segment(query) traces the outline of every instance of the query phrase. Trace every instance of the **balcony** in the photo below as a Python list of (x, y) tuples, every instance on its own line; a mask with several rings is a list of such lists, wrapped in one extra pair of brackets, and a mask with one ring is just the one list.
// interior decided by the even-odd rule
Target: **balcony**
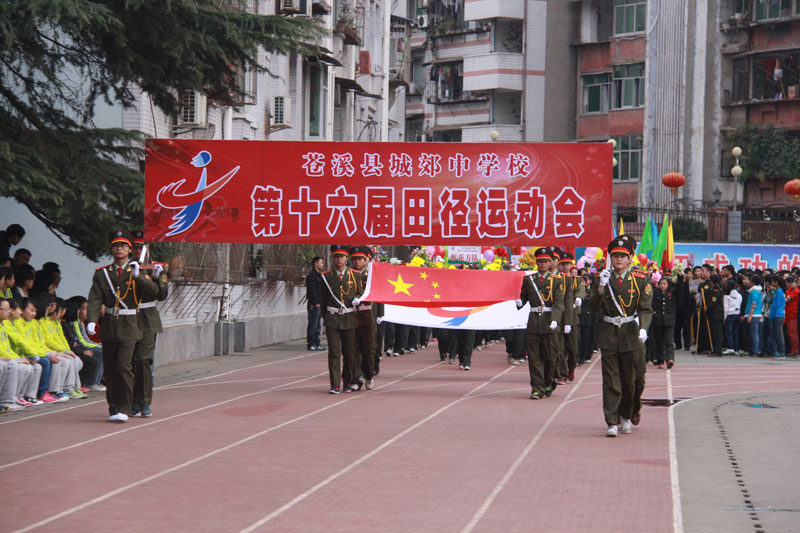
[(488, 97), (483, 97), (479, 98), (475, 98), (441, 101), (429, 101), (436, 106), (432, 128), (434, 130), (439, 130), (459, 128), (471, 125), (488, 124), (490, 119), (490, 102)]
[(521, 91), (523, 86), (522, 71), (522, 54), (516, 53), (492, 53), (468, 57), (464, 57), (464, 91), (498, 90)]
[(469, 2), (465, 2), (464, 9), (464, 20), (469, 21), (500, 19), (505, 19), (522, 20), (524, 16), (524, 0), (474, 0)]
[(462, 128), (462, 142), (491, 142), (490, 135), (492, 131), (497, 131), (499, 135), (496, 142), (521, 142), (522, 138), (519, 124), (487, 124), (485, 125), (470, 126)]

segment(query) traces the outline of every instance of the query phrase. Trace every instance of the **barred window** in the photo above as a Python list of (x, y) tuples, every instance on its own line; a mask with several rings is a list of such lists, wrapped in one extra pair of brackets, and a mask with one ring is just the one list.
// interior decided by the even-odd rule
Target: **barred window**
[(613, 169), (613, 180), (622, 182), (625, 181), (636, 181), (641, 178), (642, 168), (642, 139), (641, 135), (614, 136), (613, 138), (617, 143), (614, 149), (614, 156), (617, 160), (617, 164)]

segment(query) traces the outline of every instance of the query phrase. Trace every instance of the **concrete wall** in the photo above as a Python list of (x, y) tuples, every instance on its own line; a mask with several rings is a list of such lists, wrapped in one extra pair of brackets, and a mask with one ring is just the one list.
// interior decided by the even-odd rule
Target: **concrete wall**
[(237, 352), (246, 352), (259, 347), (305, 338), (307, 322), (307, 315), (305, 311), (237, 322), (221, 323), (210, 323), (169, 327), (158, 336), (155, 355), (156, 366), (216, 355), (227, 355)]

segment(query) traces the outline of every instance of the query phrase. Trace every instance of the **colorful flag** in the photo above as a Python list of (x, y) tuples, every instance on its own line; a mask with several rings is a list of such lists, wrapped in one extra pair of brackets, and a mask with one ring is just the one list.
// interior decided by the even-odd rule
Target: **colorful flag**
[(623, 220), (621, 216), (620, 218), (619, 225), (619, 234), (622, 235), (625, 233), (624, 230)]
[(519, 299), (524, 271), (495, 271), (446, 269), (404, 266), (373, 262), (369, 267), (368, 284), (360, 300), (412, 307), (478, 307), (506, 301)]
[(675, 246), (673, 230), (672, 221), (670, 219), (668, 227), (667, 240), (667, 244), (668, 242), (666, 260), (664, 268), (669, 268), (671, 271), (674, 267), (675, 257)]
[(659, 268), (663, 268), (665, 254), (668, 248), (667, 236), (669, 225), (668, 215), (665, 213), (664, 221), (661, 228), (651, 259), (656, 262)]
[(652, 251), (654, 246), (654, 242), (652, 238), (651, 223), (651, 218), (648, 216), (641, 240), (638, 245), (636, 250), (636, 254), (645, 254), (649, 257)]

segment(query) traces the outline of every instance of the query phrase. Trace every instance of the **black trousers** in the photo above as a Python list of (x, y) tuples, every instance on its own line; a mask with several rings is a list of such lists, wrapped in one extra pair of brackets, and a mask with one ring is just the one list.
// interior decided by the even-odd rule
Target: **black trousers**
[(593, 346), (592, 345), (592, 325), (580, 325), (580, 342), (578, 364), (581, 365), (591, 360)]
[(723, 347), (724, 323), (723, 319), (712, 319), (709, 320), (711, 332), (711, 341), (713, 348), (713, 353), (721, 356)]
[(471, 366), (471, 359), (475, 343), (475, 330), (456, 330), (457, 347), (457, 351), (460, 365)]
[(676, 348), (688, 350), (691, 348), (691, 341), (693, 334), (691, 330), (691, 322), (692, 313), (688, 312), (684, 313), (678, 313), (676, 316), (676, 323), (674, 329), (674, 343)]
[(653, 360), (658, 364), (664, 363), (668, 361), (674, 361), (674, 349), (675, 327), (667, 324), (652, 324), (651, 328), (653, 343), (654, 356)]
[(404, 353), (408, 346), (409, 326), (404, 324), (394, 324), (394, 333), (393, 352), (400, 354)]

